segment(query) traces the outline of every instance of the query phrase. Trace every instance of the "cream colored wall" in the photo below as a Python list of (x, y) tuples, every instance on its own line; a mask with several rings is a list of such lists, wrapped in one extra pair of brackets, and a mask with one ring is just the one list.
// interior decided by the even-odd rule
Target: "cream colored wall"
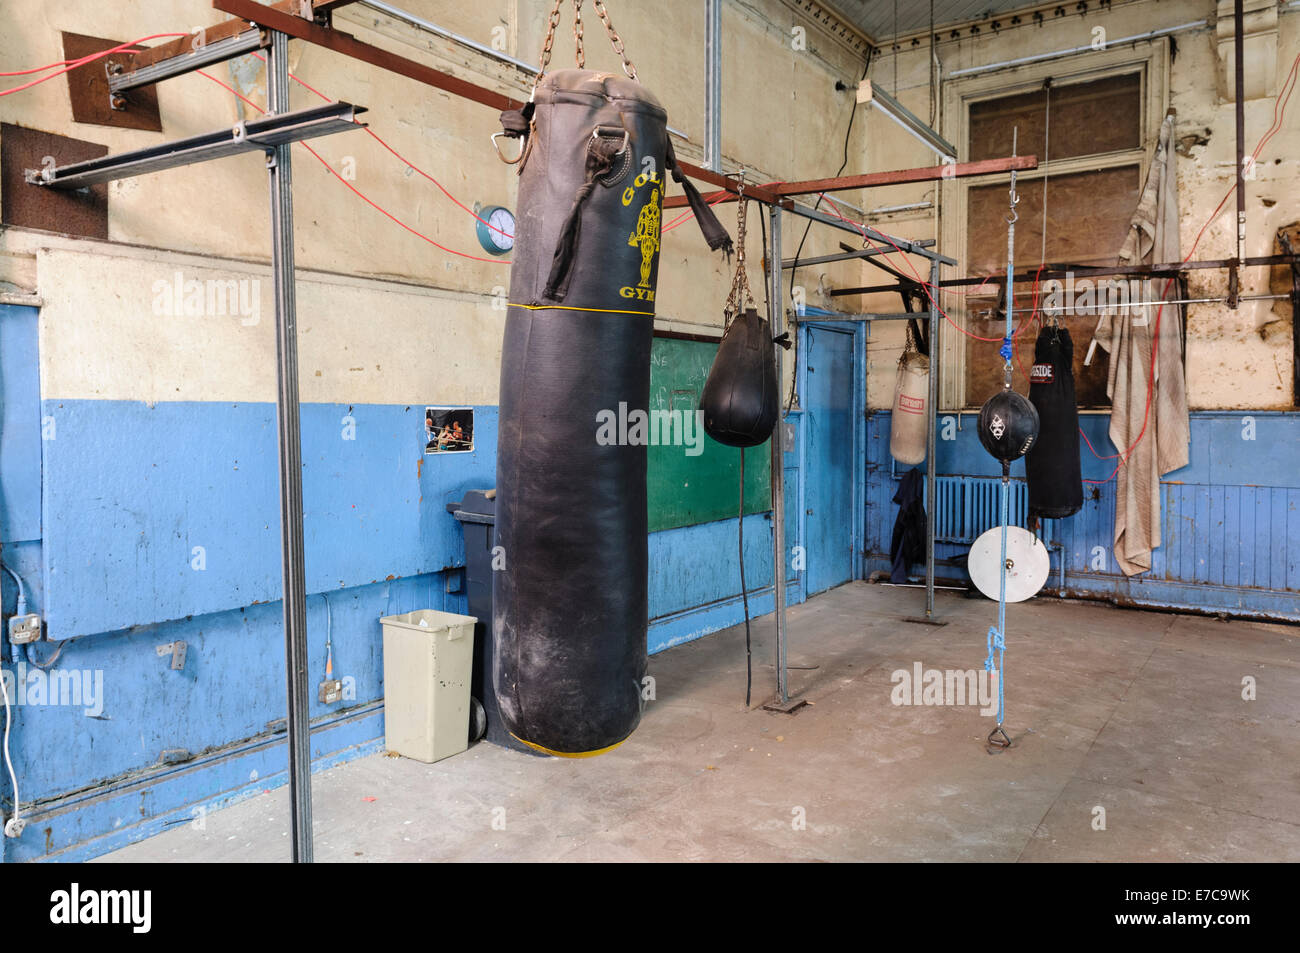
[[(1187, 349), (1188, 394), (1194, 408), (1266, 408), (1291, 406), (1292, 343), (1290, 305), (1285, 302), (1244, 302), (1236, 312), (1219, 303), (1190, 306)], [(1209, 133), (1209, 143), (1178, 157), (1182, 248), (1185, 256), (1201, 226), (1231, 186), (1235, 168), (1235, 116), (1232, 102), (1220, 102), (1216, 38), (1212, 27), (1177, 35), (1177, 55), (1168, 73), (1168, 104), (1177, 110), (1177, 137)], [(1044, 25), (1007, 28), (937, 45), (946, 89), (951, 71), (1089, 44), (1098, 25), (1113, 39), (1215, 16), (1215, 3), (1204, 0), (1141, 0), (1057, 18), (1049, 9)], [(1255, 181), (1247, 182), (1248, 256), (1272, 254), (1276, 229), (1300, 218), (1300, 198), (1295, 187), (1300, 170), (1300, 121), (1294, 99), (1284, 126), (1266, 148)], [(870, 117), (865, 163), (868, 169), (900, 168), (930, 163), (924, 149), (881, 117)], [(893, 367), (902, 348), (902, 328), (877, 329), (869, 348), (869, 403), (876, 407), (888, 406), (892, 399)], [(914, 48), (905, 40), (897, 59), (898, 98), (923, 118), (929, 113), (928, 45)], [(1232, 200), (1196, 248), (1197, 259), (1227, 258), (1235, 254)], [(1283, 11), (1278, 19), (1276, 87), (1300, 51), (1300, 11)], [(876, 221), (877, 226), (905, 236), (929, 237), (944, 232), (933, 211)], [(869, 207), (932, 200), (935, 188), (927, 184), (874, 190), (866, 200)], [(1251, 150), (1272, 121), (1274, 102), (1272, 97), (1248, 101), (1246, 111), (1247, 150)], [(1226, 293), (1226, 271), (1193, 271), (1191, 297), (1219, 296)], [(887, 47), (876, 59), (871, 76), (887, 90), (893, 89), (894, 55)], [(1270, 292), (1268, 269), (1243, 270), (1242, 294)], [(1059, 61), (1063, 70), (1087, 62), (1091, 52)], [(954, 116), (941, 116), (940, 129), (952, 139)], [(897, 296), (857, 304), (895, 308)], [(950, 294), (944, 298), (954, 317), (960, 313), (960, 300)], [(1000, 73), (1010, 84), (1027, 69), (1009, 69)], [(865, 282), (879, 283), (879, 277), (866, 272)], [(960, 265), (948, 274), (966, 273)], [(942, 250), (952, 253), (951, 240)]]
[[(262, 158), (251, 154), (110, 184), (109, 242), (64, 239), (21, 229), (0, 230), (0, 289), (42, 295), (43, 394), (48, 398), (101, 396), (134, 399), (272, 399), (274, 349), (270, 306), (267, 183)], [(354, 196), (302, 148), (294, 148), (295, 208), (304, 401), (496, 401), (502, 314), (492, 299), (509, 281), (508, 266), (455, 258), (403, 230)], [(746, 161), (757, 179), (827, 176), (837, 169), (852, 92), (834, 92), (837, 78), (852, 88), (862, 69), (861, 59), (777, 0), (725, 4), (724, 148), (728, 169)], [(516, 204), (516, 176), (496, 159), (488, 138), (500, 128), (495, 111), (299, 41), (291, 41), (291, 71), (328, 96), (368, 107), (364, 120), (396, 149), (467, 203)], [(676, 143), (681, 158), (700, 162), (704, 122), (704, 5), (697, 0), (634, 3), (611, 0), (608, 7), (643, 81), (667, 105), (670, 124), (691, 138)], [(0, 120), (103, 143), (114, 153), (219, 128), (253, 112), (214, 82), (193, 73), (158, 86), (163, 134), (73, 123), (63, 78), (0, 100)], [(18, 68), (62, 59), (60, 30), (124, 39), (214, 24), (226, 18), (204, 0), (164, 0), (141, 6), (70, 0), (57, 5), (25, 5), (0, 32), (0, 61)], [(315, 141), (310, 145), (336, 169), (355, 168), (355, 187), (415, 228), (450, 248), (479, 255), (473, 219), (359, 130)], [(685, 330), (718, 326), (731, 275), (723, 256), (709, 254), (693, 222), (665, 234), (660, 279), (660, 325)], [(337, 26), (361, 38), (519, 98), (527, 94), (524, 74), (360, 8), (337, 14)], [(549, 4), (528, 0), (405, 0), (406, 9), (484, 44), (504, 35), (509, 53), (535, 61)], [(251, 328), (236, 320), (193, 327), (154, 310), (152, 289), (180, 269), (187, 280), (263, 280), (263, 319)], [(208, 69), (258, 103), (265, 102), (265, 69), (246, 59)], [(588, 66), (619, 69), (594, 10), (585, 11)], [(762, 297), (758, 212), (750, 213), (751, 282)], [(573, 34), (566, 18), (556, 39), (553, 66), (572, 64)], [(841, 235), (815, 226), (804, 255), (832, 252)], [(858, 280), (856, 264), (828, 268), (827, 279), (843, 285)], [(785, 255), (792, 255), (804, 225), (786, 218)], [(298, 109), (320, 101), (295, 83), (291, 103)], [(849, 172), (860, 168), (864, 139), (858, 134), (851, 147)], [(807, 50), (793, 49), (791, 28), (806, 29)], [(719, 211), (734, 232), (735, 204)]]

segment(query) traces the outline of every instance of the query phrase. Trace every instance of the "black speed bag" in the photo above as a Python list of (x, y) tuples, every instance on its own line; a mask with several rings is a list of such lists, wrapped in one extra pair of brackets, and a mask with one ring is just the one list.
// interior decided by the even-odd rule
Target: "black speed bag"
[(986, 401), (980, 411), (978, 421), (978, 433), (980, 441), (989, 453), (1005, 465), (1029, 452), (1037, 439), (1040, 423), (1037, 409), (1024, 397), (1011, 389), (1004, 389)]
[(769, 322), (750, 307), (735, 317), (725, 331), (704, 386), (700, 403), (706, 433), (721, 444), (737, 447), (754, 447), (769, 439), (779, 415), (780, 405), (773, 339)]

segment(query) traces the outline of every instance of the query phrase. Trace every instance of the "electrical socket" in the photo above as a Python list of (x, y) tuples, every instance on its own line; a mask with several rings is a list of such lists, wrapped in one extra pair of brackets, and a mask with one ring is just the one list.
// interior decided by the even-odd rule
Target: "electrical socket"
[(40, 641), (42, 630), (42, 621), (39, 614), (31, 613), (26, 615), (10, 617), (8, 624), (8, 632), (10, 643), (16, 645)]
[(320, 702), (324, 704), (332, 704), (342, 700), (342, 684), (340, 680), (336, 679), (327, 679), (320, 682), (318, 697)]

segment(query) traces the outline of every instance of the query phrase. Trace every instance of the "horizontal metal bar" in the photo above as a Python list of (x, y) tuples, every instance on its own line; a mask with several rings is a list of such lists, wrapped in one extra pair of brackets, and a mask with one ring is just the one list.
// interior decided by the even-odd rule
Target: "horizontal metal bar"
[[(895, 98), (869, 80), (864, 80), (859, 88), (858, 99), (860, 103), (878, 105), (887, 116), (941, 157), (957, 158), (957, 149), (936, 131), (905, 107)], [(862, 99), (862, 94), (865, 89), (866, 99)]]
[(1006, 68), (1044, 61), (1074, 54), (1092, 52), (1208, 26), (1208, 21), (1203, 19), (1175, 26), (1105, 41), (1099, 46), (1091, 44), (1023, 57), (997, 63), (951, 71), (947, 76), (951, 78), (980, 74)]
[(52, 169), (26, 170), (27, 183), (63, 190), (70, 190), (251, 151), (266, 151), (277, 145), (364, 127), (354, 119), (365, 108), (346, 103), (334, 103), (248, 121), (217, 131), (115, 155), (106, 156)]
[[(895, 250), (891, 248), (874, 247), (863, 249), (814, 257), (783, 260), (782, 265), (783, 269), (788, 269), (856, 259), (864, 259), (875, 255), (888, 254)], [(934, 240), (928, 239), (912, 243), (919, 247), (930, 247), (934, 246)]]
[(796, 312), (792, 316), (790, 320), (801, 323), (828, 322), (856, 322), (897, 321), (913, 319), (923, 320), (927, 316), (923, 313), (869, 313), (826, 315), (801, 315)]
[[(1233, 263), (1233, 259), (1214, 259), (1138, 266), (1085, 266), (1045, 269), (1040, 273), (1033, 271), (1022, 272), (1013, 277), (1018, 282), (1068, 278), (1072, 276), (1076, 279), (1118, 276), (1141, 277), (1176, 276), (1184, 271), (1229, 268)], [(1002, 273), (979, 277), (963, 277), (944, 280), (939, 283), (940, 288), (975, 286), (987, 284), (992, 288), (999, 288), (1007, 279)], [(1268, 256), (1250, 257), (1239, 263), (1239, 267), (1267, 267), (1300, 263), (1300, 254), (1280, 254)], [(833, 296), (840, 296), (892, 292), (897, 290), (897, 285), (877, 285), (861, 287), (837, 289), (829, 293)]]
[(539, 68), (527, 62), (455, 33), (434, 23), (380, 0), (360, 0), (357, 5), (369, 8), (419, 29), (473, 50), (484, 55), (515, 67), (531, 75), (537, 74)]
[(913, 241), (886, 235), (868, 226), (860, 226), (826, 214), (796, 202), (788, 207), (793, 213), (876, 242), (895, 245), (899, 251), (915, 254), (944, 264), (955, 265), (956, 261), (928, 249), (935, 243), (932, 239)]
[(108, 76), (109, 91), (114, 94), (134, 89), (188, 73), (212, 64), (221, 62), (266, 46), (267, 40), (261, 29), (255, 27), (239, 34), (215, 41), (192, 51), (123, 73)]
[[(1156, 307), (1163, 305), (1173, 305), (1215, 303), (1226, 303), (1227, 296), (1191, 298), (1095, 304), (1082, 307), (1072, 306), (1014, 308), (1012, 314), (1032, 314), (1035, 310), (1041, 314), (1076, 313), (1082, 316), (1095, 316), (1103, 312), (1117, 310), (1123, 308)], [(1237, 301), (1281, 300), (1289, 299), (1291, 294), (1240, 295)], [(972, 316), (979, 317), (996, 314), (999, 318), (1005, 313), (1000, 310), (982, 309)]]
[[(359, 0), (353, 5), (369, 8), (422, 31), (429, 33), (485, 56), (511, 66), (530, 76), (535, 76), (539, 71), (538, 66), (456, 33), (435, 23), (380, 0)], [(670, 134), (689, 142), (691, 138), (685, 133), (669, 125), (667, 129)]]

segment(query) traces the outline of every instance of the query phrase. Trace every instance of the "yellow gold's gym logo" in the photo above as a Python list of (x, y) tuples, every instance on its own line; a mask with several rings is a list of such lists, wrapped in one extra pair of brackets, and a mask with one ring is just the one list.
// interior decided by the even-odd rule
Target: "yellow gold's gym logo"
[(624, 298), (654, 302), (655, 292), (650, 283), (654, 261), (661, 247), (661, 203), (660, 180), (651, 158), (647, 157), (644, 170), (636, 179), (634, 185), (625, 189), (622, 198), (624, 206), (630, 205), (634, 199), (637, 191), (648, 184), (654, 184), (651, 194), (640, 209), (635, 230), (630, 234), (628, 245), (639, 249), (641, 254), (640, 281), (636, 287), (626, 286), (620, 288), (619, 293)]

